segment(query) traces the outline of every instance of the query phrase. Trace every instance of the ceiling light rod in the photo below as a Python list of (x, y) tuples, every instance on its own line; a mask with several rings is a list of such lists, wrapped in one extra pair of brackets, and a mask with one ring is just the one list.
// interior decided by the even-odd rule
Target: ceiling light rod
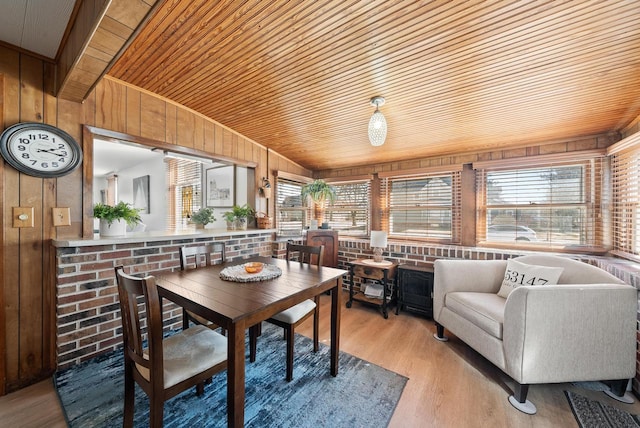
[(387, 124), (384, 115), (379, 111), (379, 107), (385, 104), (385, 98), (381, 96), (375, 96), (370, 99), (370, 104), (376, 108), (369, 122), (368, 129), (368, 134), (370, 142), (373, 146), (380, 146), (384, 144), (387, 132)]
[(185, 160), (209, 164), (213, 163), (212, 159), (205, 158), (184, 154), (163, 150), (164, 158)]

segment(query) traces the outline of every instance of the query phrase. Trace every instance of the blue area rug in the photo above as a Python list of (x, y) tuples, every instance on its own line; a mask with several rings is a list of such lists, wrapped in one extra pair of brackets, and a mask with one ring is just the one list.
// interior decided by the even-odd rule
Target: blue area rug
[[(257, 362), (246, 364), (245, 427), (380, 427), (387, 426), (408, 379), (400, 375), (345, 353), (340, 353), (338, 377), (333, 378), (329, 372), (329, 346), (321, 344), (318, 352), (314, 353), (311, 339), (296, 334), (295, 345), (294, 378), (289, 384), (285, 380), (285, 342), (280, 328), (264, 323), (262, 336), (258, 340)], [(56, 374), (56, 386), (70, 427), (122, 427), (124, 379), (122, 351), (115, 351)], [(205, 395), (198, 397), (193, 388), (167, 401), (164, 407), (164, 427), (227, 427), (226, 370), (213, 377), (212, 383), (205, 386)], [(135, 427), (148, 427), (148, 400), (145, 393), (136, 385)]]

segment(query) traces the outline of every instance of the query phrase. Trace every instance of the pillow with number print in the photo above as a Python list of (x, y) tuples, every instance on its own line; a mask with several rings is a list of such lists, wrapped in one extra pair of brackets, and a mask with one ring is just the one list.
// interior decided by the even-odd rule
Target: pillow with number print
[(502, 283), (498, 295), (506, 299), (511, 292), (516, 288), (523, 285), (530, 286), (534, 286), (551, 285), (556, 284), (564, 269), (561, 267), (552, 267), (526, 264), (509, 258), (503, 282)]

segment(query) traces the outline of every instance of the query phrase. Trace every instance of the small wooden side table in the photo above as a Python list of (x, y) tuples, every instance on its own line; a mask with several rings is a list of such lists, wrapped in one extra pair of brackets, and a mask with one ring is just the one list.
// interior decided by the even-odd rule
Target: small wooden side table
[[(351, 308), (353, 300), (378, 307), (381, 311), (384, 318), (388, 318), (387, 304), (395, 297), (394, 288), (394, 282), (398, 263), (384, 260), (379, 263), (374, 262), (373, 259), (358, 259), (349, 262), (350, 279), (349, 290), (349, 299), (346, 303), (347, 308)], [(376, 298), (367, 297), (363, 291), (354, 291), (354, 276), (364, 279), (372, 279), (382, 284), (383, 288), (383, 295), (381, 300)]]

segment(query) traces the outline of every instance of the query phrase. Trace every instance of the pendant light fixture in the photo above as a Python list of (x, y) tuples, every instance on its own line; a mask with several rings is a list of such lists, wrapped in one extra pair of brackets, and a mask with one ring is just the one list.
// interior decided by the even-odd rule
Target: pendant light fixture
[(369, 122), (368, 129), (368, 134), (371, 145), (376, 146), (380, 146), (384, 144), (387, 132), (387, 125), (385, 117), (379, 110), (379, 106), (384, 105), (385, 101), (384, 97), (377, 96), (370, 99), (370, 105), (377, 107)]

